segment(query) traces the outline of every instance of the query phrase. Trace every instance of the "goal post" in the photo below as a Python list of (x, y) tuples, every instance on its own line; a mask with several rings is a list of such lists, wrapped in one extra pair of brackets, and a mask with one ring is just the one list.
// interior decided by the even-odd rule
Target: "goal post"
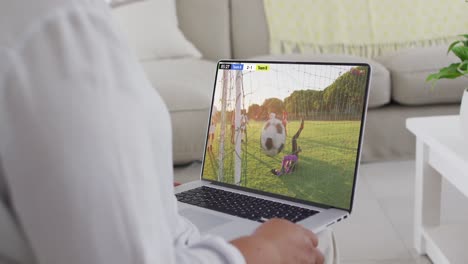
[(236, 73), (235, 85), (236, 89), (235, 94), (236, 94), (235, 101), (235, 124), (234, 122), (235, 128), (235, 157), (234, 180), (236, 185), (240, 185), (241, 181), (241, 152), (242, 137), (241, 124), (241, 118), (242, 113), (241, 108), (242, 104), (242, 81), (243, 83), (242, 71), (238, 70)]
[(224, 179), (224, 162), (225, 148), (224, 143), (225, 145), (226, 127), (226, 116), (227, 96), (227, 92), (229, 84), (229, 72), (227, 71), (223, 71), (222, 86), (221, 109), (221, 123), (220, 127), (221, 129), (220, 134), (219, 145), (218, 172), (218, 176), (217, 174), (218, 181), (223, 181)]

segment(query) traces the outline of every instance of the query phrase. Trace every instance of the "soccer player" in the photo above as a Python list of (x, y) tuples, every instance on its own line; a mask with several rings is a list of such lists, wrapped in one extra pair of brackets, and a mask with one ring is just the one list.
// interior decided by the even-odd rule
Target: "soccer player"
[(293, 172), (294, 171), (296, 166), (299, 159), (299, 154), (302, 150), (301, 149), (297, 144), (297, 140), (299, 137), (304, 127), (304, 121), (302, 118), (300, 127), (292, 139), (292, 153), (284, 156), (281, 164), (281, 168), (279, 169), (272, 169), (271, 172), (275, 175), (280, 176), (284, 174), (288, 174)]

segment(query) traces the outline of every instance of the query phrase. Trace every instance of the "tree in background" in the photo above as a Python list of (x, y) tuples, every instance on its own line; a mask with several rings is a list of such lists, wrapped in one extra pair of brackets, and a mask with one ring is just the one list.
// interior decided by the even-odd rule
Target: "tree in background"
[(275, 113), (278, 118), (282, 113), (285, 110), (283, 101), (281, 99), (275, 98), (267, 98), (263, 103), (261, 107), (263, 111), (262, 112), (262, 119), (267, 119), (270, 113)]
[(322, 91), (314, 90), (296, 90), (284, 100), (285, 110), (291, 114), (291, 118), (296, 119), (303, 117), (307, 119), (353, 119), (360, 118), (360, 116), (364, 101), (363, 94), (364, 96), (367, 73), (365, 67), (355, 67), (339, 77), (330, 85)]
[(258, 120), (261, 114), (262, 110), (260, 105), (256, 104), (253, 104), (249, 106), (247, 116), (248, 114), (248, 118), (252, 120)]
[(270, 113), (275, 113), (278, 118), (284, 111), (288, 112), (290, 120), (298, 120), (302, 118), (318, 120), (328, 120), (357, 119), (361, 118), (362, 109), (364, 101), (364, 94), (366, 86), (367, 70), (365, 67), (355, 67), (338, 77), (334, 82), (323, 90), (296, 90), (283, 100), (276, 98), (269, 98), (264, 101), (262, 105), (254, 104), (250, 105), (248, 109), (248, 117), (252, 120), (264, 120), (268, 119)]

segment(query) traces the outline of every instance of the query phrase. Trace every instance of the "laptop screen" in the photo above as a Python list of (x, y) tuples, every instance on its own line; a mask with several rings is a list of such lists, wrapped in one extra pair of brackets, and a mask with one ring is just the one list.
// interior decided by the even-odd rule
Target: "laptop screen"
[(218, 64), (202, 172), (202, 179), (234, 187), (293, 200), (351, 210), (354, 187), (359, 159), (361, 138), (366, 107), (370, 67), (366, 64), (353, 64), (284, 62), (220, 61)]

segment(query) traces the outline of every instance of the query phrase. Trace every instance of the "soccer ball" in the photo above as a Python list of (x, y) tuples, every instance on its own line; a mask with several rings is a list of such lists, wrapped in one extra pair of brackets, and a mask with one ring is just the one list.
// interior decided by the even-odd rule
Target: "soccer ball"
[(269, 156), (275, 156), (283, 150), (286, 138), (285, 129), (282, 123), (278, 118), (271, 118), (264, 124), (261, 135), (261, 146), (265, 154)]

